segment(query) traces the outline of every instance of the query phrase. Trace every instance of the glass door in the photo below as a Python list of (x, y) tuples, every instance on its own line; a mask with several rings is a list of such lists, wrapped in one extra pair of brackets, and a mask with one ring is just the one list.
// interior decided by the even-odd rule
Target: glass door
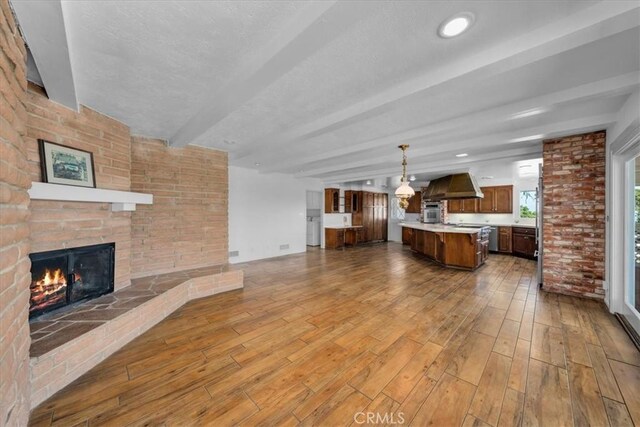
[(625, 215), (625, 278), (624, 301), (626, 310), (622, 313), (630, 324), (640, 333), (640, 155), (636, 155), (635, 157), (626, 162), (626, 179), (625, 188), (626, 192)]

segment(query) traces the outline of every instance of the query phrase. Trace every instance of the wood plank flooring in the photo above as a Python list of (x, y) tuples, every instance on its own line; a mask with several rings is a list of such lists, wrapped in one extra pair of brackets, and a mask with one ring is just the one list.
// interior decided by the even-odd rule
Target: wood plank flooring
[(545, 293), (538, 290), (534, 262), (509, 256), (491, 255), (486, 265), (473, 273), (440, 268), (398, 244), (388, 243), (335, 251), (312, 250), (302, 254), (244, 264), (245, 289), (192, 301), (35, 409), (31, 417), (31, 426), (114, 425), (244, 425), (390, 425), (481, 426), (640, 425), (640, 355), (617, 322), (599, 302)]

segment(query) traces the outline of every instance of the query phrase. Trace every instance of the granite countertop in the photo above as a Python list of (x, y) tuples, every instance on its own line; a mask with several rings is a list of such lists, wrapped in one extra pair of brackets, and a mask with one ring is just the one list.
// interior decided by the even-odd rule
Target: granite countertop
[(405, 227), (427, 231), (434, 232), (458, 233), (473, 234), (481, 232), (482, 228), (486, 226), (479, 226), (475, 228), (457, 227), (453, 225), (435, 224), (428, 224), (416, 222), (417, 223), (399, 223), (400, 227)]
[(456, 223), (456, 225), (461, 224), (469, 225), (488, 226), (492, 226), (513, 227), (532, 228), (536, 228), (536, 224), (530, 224), (508, 223)]
[(323, 228), (330, 229), (346, 229), (359, 228), (363, 228), (363, 226), (327, 226)]

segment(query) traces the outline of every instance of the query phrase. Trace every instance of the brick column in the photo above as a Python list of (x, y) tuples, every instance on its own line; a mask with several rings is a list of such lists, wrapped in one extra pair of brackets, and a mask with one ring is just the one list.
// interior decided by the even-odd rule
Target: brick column
[(543, 223), (544, 260), (543, 289), (550, 291), (565, 294), (604, 299), (603, 287), (605, 254), (605, 131), (597, 132), (544, 141), (543, 153), (544, 195)]

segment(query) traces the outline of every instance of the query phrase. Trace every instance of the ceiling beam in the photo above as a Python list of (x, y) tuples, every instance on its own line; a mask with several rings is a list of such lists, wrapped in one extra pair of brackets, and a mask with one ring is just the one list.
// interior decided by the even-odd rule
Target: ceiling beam
[(12, 1), (12, 6), (16, 14), (19, 25), (31, 52), (48, 96), (51, 100), (78, 111), (78, 103), (66, 31), (62, 5), (60, 0), (49, 0), (47, 1)]
[[(438, 140), (432, 139), (430, 145), (410, 150), (408, 155), (414, 158), (422, 156), (432, 156), (440, 154), (454, 154), (463, 151), (473, 151), (479, 148), (485, 151), (507, 146), (515, 147), (519, 143), (511, 141), (517, 138), (535, 135), (544, 135), (539, 139), (608, 128), (616, 119), (616, 114), (604, 114), (542, 125), (514, 131), (485, 135), (481, 137), (461, 140), (452, 143), (449, 136), (441, 136)], [(333, 163), (332, 165), (306, 170), (295, 175), (301, 177), (321, 177), (332, 173), (355, 168), (370, 167), (374, 172), (376, 167), (389, 162), (389, 156), (385, 154), (375, 154), (356, 161), (350, 160), (340, 163)]]
[(575, 14), (533, 31), (523, 36), (508, 40), (503, 43), (424, 74), (419, 77), (399, 84), (360, 101), (348, 107), (282, 133), (268, 136), (260, 140), (260, 149), (254, 150), (248, 148), (232, 154), (232, 159), (239, 159), (250, 155), (265, 159), (277, 148), (316, 136), (327, 130), (333, 131), (340, 125), (351, 124), (360, 119), (374, 115), (376, 111), (388, 108), (395, 103), (425, 91), (430, 90), (463, 77), (472, 78), (480, 81), (486, 77), (506, 72), (604, 38), (638, 26), (637, 13), (640, 8), (636, 2), (600, 2)]
[[(410, 163), (410, 174), (442, 173), (443, 175), (463, 171), (467, 171), (474, 167), (484, 164), (494, 164), (499, 161), (506, 162), (539, 158), (542, 154), (542, 148), (541, 144), (536, 144), (527, 147), (508, 150), (503, 150), (497, 153), (493, 152), (480, 155), (470, 159), (457, 159), (446, 163), (440, 162), (423, 162), (414, 164)], [(340, 183), (370, 179), (387, 178), (401, 175), (401, 169), (400, 162), (396, 167), (388, 167), (384, 169), (377, 170), (373, 173), (360, 172), (321, 178), (324, 183)]]
[[(315, 153), (296, 158), (296, 168), (311, 172), (316, 168), (305, 166), (311, 163), (333, 159), (332, 166), (336, 166), (347, 163), (351, 165), (351, 159), (343, 160), (347, 155), (361, 152), (366, 158), (367, 150), (387, 146), (392, 146), (418, 139), (429, 139), (465, 129), (473, 125), (475, 131), (480, 131), (483, 125), (490, 124), (509, 119), (515, 113), (540, 108), (552, 111), (556, 105), (608, 96), (613, 96), (631, 92), (638, 89), (640, 76), (637, 72), (633, 72), (585, 84), (556, 92), (469, 114), (375, 139), (349, 145), (333, 150), (327, 150), (320, 153)], [(269, 167), (261, 168), (261, 172), (295, 172), (291, 167), (291, 159), (283, 160), (279, 158), (273, 161), (268, 160)], [(369, 158), (375, 158), (373, 153)]]
[(170, 145), (181, 147), (193, 142), (226, 117), (314, 53), (352, 27), (355, 22), (368, 15), (375, 6), (374, 2), (369, 4), (358, 2), (340, 2), (333, 1), (309, 2), (284, 31), (257, 52), (257, 57), (250, 60), (240, 66), (235, 78), (219, 91), (209, 94), (207, 104), (170, 138)]

